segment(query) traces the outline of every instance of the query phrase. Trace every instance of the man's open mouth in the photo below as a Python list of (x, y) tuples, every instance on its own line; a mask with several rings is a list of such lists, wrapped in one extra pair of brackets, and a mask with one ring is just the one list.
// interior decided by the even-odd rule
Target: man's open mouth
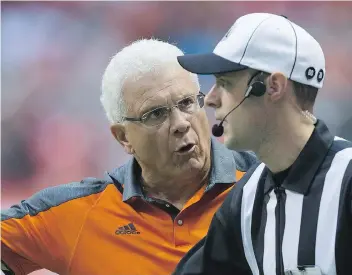
[(182, 154), (188, 153), (193, 151), (195, 146), (194, 144), (188, 144), (186, 145), (181, 147), (175, 152)]

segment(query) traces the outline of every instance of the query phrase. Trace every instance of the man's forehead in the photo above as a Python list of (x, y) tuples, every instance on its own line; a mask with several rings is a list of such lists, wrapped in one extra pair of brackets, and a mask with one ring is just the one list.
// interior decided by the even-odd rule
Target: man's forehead
[(174, 78), (169, 79), (163, 82), (144, 82), (139, 84), (137, 83), (128, 91), (125, 93), (130, 93), (133, 97), (137, 96), (142, 97), (147, 96), (145, 97), (150, 97), (154, 95), (158, 95), (163, 97), (172, 93), (175, 97), (178, 94), (188, 93), (192, 92), (197, 92), (197, 86), (194, 82), (188, 79)]
[(149, 106), (160, 105), (166, 104), (168, 100), (175, 101), (185, 96), (198, 93), (198, 87), (194, 80), (191, 77), (190, 73), (186, 71), (182, 71), (182, 72), (175, 74), (166, 73), (162, 75), (155, 75), (147, 77), (146, 75), (139, 79), (133, 82), (127, 83), (124, 90), (124, 96), (127, 102), (130, 107), (143, 108), (141, 109), (149, 108)]
[(169, 69), (153, 71), (128, 79), (126, 79), (124, 86), (125, 90), (132, 90), (132, 92), (139, 91), (156, 90), (160, 90), (168, 86), (180, 85), (189, 86), (195, 85), (190, 73), (185, 70), (181, 68), (176, 68), (170, 67)]
[(187, 83), (180, 82), (176, 80), (174, 80), (164, 83), (165, 85), (148, 88), (144, 89), (140, 97), (143, 100), (154, 103), (155, 102), (165, 102), (169, 100), (174, 101), (193, 94), (197, 94), (199, 91), (194, 83), (187, 84)]
[(154, 93), (161, 91), (175, 90), (187, 88), (191, 89), (194, 85), (194, 83), (187, 78), (175, 77), (169, 77), (171, 78), (161, 80), (155, 79), (155, 81), (152, 81), (152, 79), (147, 79), (147, 81), (140, 81), (135, 87), (143, 93), (149, 92)]

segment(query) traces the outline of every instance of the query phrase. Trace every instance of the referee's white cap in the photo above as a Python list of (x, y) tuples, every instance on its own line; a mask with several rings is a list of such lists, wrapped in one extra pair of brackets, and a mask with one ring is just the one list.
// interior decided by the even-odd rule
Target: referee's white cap
[(215, 48), (212, 53), (202, 54), (191, 54), (178, 57), (178, 61), (182, 67), (191, 72), (198, 74), (216, 74), (236, 71), (250, 68), (269, 73), (280, 72), (293, 81), (319, 88), (323, 86), (325, 75), (325, 59), (323, 51), (319, 43), (305, 30), (288, 19), (284, 16), (265, 13), (252, 13), (241, 17), (236, 21)]

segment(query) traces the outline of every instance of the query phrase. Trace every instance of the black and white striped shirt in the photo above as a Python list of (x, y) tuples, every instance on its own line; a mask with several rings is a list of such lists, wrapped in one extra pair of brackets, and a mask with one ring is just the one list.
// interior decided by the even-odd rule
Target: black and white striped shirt
[(330, 134), (326, 126), (322, 121), (318, 121), (312, 135), (299, 156), (289, 170), (286, 177), (281, 184), (277, 184), (275, 177), (262, 162), (248, 172), (229, 195), (214, 217), (207, 236), (188, 252), (179, 264), (174, 274), (181, 275), (219, 274), (224, 275), (230, 274), (280, 275), (289, 270), (298, 270), (308, 266), (317, 266), (323, 275), (347, 275), (352, 274), (352, 143)]

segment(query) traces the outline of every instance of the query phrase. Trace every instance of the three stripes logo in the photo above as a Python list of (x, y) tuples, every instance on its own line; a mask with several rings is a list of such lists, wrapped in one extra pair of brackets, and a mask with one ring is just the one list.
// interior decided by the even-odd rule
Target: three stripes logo
[(118, 228), (115, 232), (116, 235), (129, 235), (140, 234), (139, 230), (138, 232), (137, 230), (133, 224), (134, 223), (129, 223), (129, 224)]

